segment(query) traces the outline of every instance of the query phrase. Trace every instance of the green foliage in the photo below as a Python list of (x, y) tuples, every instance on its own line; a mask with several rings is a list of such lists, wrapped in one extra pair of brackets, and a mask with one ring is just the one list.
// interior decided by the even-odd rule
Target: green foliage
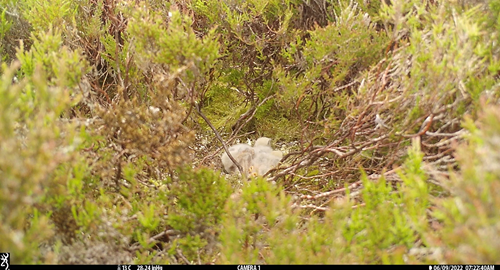
[(395, 247), (405, 250), (410, 249), (426, 230), (426, 211), (428, 207), (428, 194), (425, 173), (421, 168), (423, 155), (420, 151), (419, 141), (415, 140), (411, 149), (400, 176), (403, 182), (396, 190), (387, 183), (385, 178), (381, 177), (377, 182), (371, 182), (364, 173), (362, 177), (364, 187), (363, 192), (363, 200), (366, 206), (353, 211), (349, 224), (344, 230), (343, 234), (348, 242), (352, 252), (359, 255), (366, 262), (374, 262), (395, 263), (403, 261), (402, 252), (399, 256), (390, 258), (386, 257), (389, 250)]
[(178, 180), (173, 183), (172, 189), (170, 194), (176, 198), (176, 206), (169, 216), (169, 223), (173, 228), (186, 233), (191, 232), (201, 232), (219, 223), (222, 215), (225, 202), (229, 195), (229, 188), (225, 179), (215, 175), (213, 171), (201, 170), (198, 172), (192, 172), (185, 170), (180, 173)]
[[(75, 135), (71, 130), (71, 126), (60, 122), (58, 118), (70, 105), (69, 91), (64, 88), (64, 81), (57, 81), (60, 86), (48, 86), (46, 74), (40, 66), (34, 70), (33, 75), (25, 78), (16, 84), (12, 84), (12, 79), (17, 69), (16, 65), (9, 67), (3, 63), (0, 111), (2, 116), (0, 139), (1, 143), (0, 164), (0, 174), (3, 180), (0, 196), (1, 220), (0, 232), (3, 234), (2, 249), (12, 253), (12, 262), (23, 263), (44, 261), (37, 251), (39, 243), (53, 236), (53, 228), (48, 222), (46, 213), (38, 211), (34, 206), (43, 204), (43, 197), (50, 196), (51, 191), (43, 188), (52, 185), (57, 181), (57, 167), (71, 160), (79, 144), (79, 140), (74, 140)], [(62, 134), (62, 130), (66, 130), (66, 134)]]
[[(0, 37), (2, 62), (0, 92), (0, 249), (12, 253), (12, 263), (125, 264), (202, 264), (206, 263), (259, 264), (414, 263), (495, 263), (499, 261), (499, 157), (500, 126), (498, 76), (500, 69), (500, 0), (483, 3), (436, 1), (305, 1), (285, 0), (171, 1), (59, 0), (0, 1)], [(218, 172), (220, 141), (207, 134), (208, 124), (198, 116), (203, 112), (224, 138), (230, 131), (232, 139), (246, 140), (242, 136), (267, 136), (289, 153), (269, 179), (252, 178), (237, 186)]]
[(49, 78), (49, 82), (53, 81), (52, 84), (56, 82), (62, 86), (75, 87), (80, 81), (80, 80), (87, 70), (86, 62), (82, 60), (81, 53), (77, 50), (71, 50), (62, 44), (62, 37), (60, 31), (56, 30), (50, 30), (46, 33), (41, 33), (32, 37), (34, 41), (32, 47), (28, 52), (21, 47), (16, 55), (22, 64), (21, 69), (23, 75), (29, 76), (33, 75), (36, 65), (42, 65)]
[(138, 9), (134, 9), (131, 20), (128, 24), (127, 32), (129, 33), (137, 54), (139, 66), (146, 70), (150, 64), (166, 65), (171, 72), (185, 74), (185, 83), (189, 84), (211, 68), (215, 60), (219, 57), (218, 52), (218, 45), (214, 30), (209, 31), (202, 39), (198, 38), (191, 27), (192, 22), (190, 17), (186, 16), (175, 10), (171, 10), (171, 16), (167, 25), (164, 24), (163, 18), (154, 13), (148, 14), (148, 10)]
[(293, 222), (297, 217), (290, 212), (290, 208), (288, 204), (290, 198), (283, 194), (276, 196), (279, 191), (276, 187), (268, 183), (263, 178), (258, 178), (248, 183), (238, 192), (234, 194), (227, 204), (223, 224), (224, 229), (221, 233), (221, 263), (231, 263), (236, 264), (245, 262), (250, 264), (261, 263), (259, 256), (259, 251), (263, 249), (267, 239), (268, 234), (263, 232), (269, 227), (273, 228), (276, 222), (282, 223), (283, 222), (293, 227)]
[(23, 9), (23, 15), (29, 22), (36, 31), (43, 31), (52, 28), (64, 28), (66, 24), (72, 24), (76, 9), (76, 5), (75, 1), (65, 0), (46, 1), (40, 0), (22, 0), (20, 4)]
[[(2, 249), (11, 251), (14, 262), (31, 262), (44, 261), (36, 250), (41, 242), (53, 237), (54, 231), (47, 218), (49, 214), (45, 209), (44, 204), (45, 199), (54, 195), (56, 191), (46, 187), (54, 187), (60, 181), (58, 167), (71, 162), (80, 143), (73, 129), (75, 127), (57, 119), (78, 99), (72, 89), (80, 79), (85, 69), (85, 63), (78, 52), (60, 46), (60, 35), (50, 33), (41, 34), (34, 47), (28, 51), (21, 49), (18, 55), (21, 63), (15, 63), (8, 67), (3, 63), (2, 94), (1, 108), (2, 122), (0, 171), (4, 183), (0, 197), (2, 202), (2, 230), (6, 245)], [(14, 74), (19, 66), (25, 77), (17, 83), (12, 83)], [(57, 52), (65, 58), (55, 57)], [(40, 207), (43, 211), (38, 210), (35, 206)]]
[(185, 255), (188, 260), (193, 261), (201, 256), (208, 259), (214, 255), (213, 250), (217, 236), (220, 230), (220, 224), (224, 210), (224, 205), (229, 195), (230, 188), (225, 179), (208, 170), (201, 170), (196, 172), (188, 168), (180, 170), (179, 178), (172, 182), (172, 187), (169, 196), (172, 196), (174, 204), (169, 209), (168, 224), (174, 229), (180, 231), (183, 236), (173, 241), (170, 251), (174, 254), (178, 249)]
[[(368, 18), (364, 17), (357, 6), (351, 2), (349, 5), (341, 6), (340, 14), (336, 15), (335, 22), (325, 27), (316, 29), (310, 32), (311, 36), (306, 42), (303, 49), (303, 57), (307, 64), (311, 66), (310, 72), (306, 71), (303, 77), (310, 78), (325, 77), (329, 75), (329, 82), (335, 84), (344, 80), (351, 73), (353, 68), (358, 72), (369, 67), (380, 59), (387, 40), (383, 33), (378, 33), (372, 23), (371, 25)], [(321, 72), (313, 66), (322, 66)], [(327, 71), (325, 75), (325, 67)]]
[[(481, 92), (492, 87), (496, 83), (490, 72), (496, 72), (498, 59), (489, 58), (488, 54), (492, 52), (491, 42), (495, 39), (488, 35), (484, 35), (481, 31), (492, 31), (484, 29), (484, 25), (477, 19), (479, 15), (479, 8), (472, 8), (461, 13), (449, 10), (445, 5), (441, 4), (429, 10), (419, 1), (413, 6), (404, 1), (395, 1), (394, 7), (384, 6), (381, 16), (388, 23), (394, 23), (394, 39), (400, 39), (409, 32), (409, 39), (408, 46), (402, 50), (401, 55), (394, 57), (401, 61), (398, 65), (404, 67), (404, 73), (412, 76), (398, 76), (397, 83), (405, 90), (405, 95), (419, 97), (418, 107), (426, 107), (433, 111), (438, 111), (440, 107), (453, 103), (460, 104), (469, 102), (469, 97), (477, 102)], [(394, 11), (399, 9), (403, 11), (400, 13)], [(456, 112), (462, 114), (463, 110)], [(414, 117), (407, 119), (413, 121)], [(420, 20), (414, 20), (416, 16)], [(448, 117), (454, 117), (451, 113)], [(410, 59), (411, 65), (407, 64)]]
[(331, 123), (335, 121), (334, 117), (328, 119), (332, 112), (329, 104), (336, 104), (335, 110), (340, 111), (349, 106), (350, 98), (340, 97), (334, 88), (353, 80), (357, 74), (363, 72), (382, 59), (385, 46), (388, 42), (388, 38), (384, 32), (377, 31), (374, 24), (370, 23), (370, 18), (363, 14), (357, 4), (351, 2), (347, 3), (339, 3), (340, 12), (335, 14), (335, 21), (324, 27), (318, 27), (308, 32), (310, 36), (306, 40), (299, 36), (286, 48), (282, 52), (282, 56), (290, 62), (285, 65), (292, 65), (293, 69), (288, 68), (289, 72), (285, 72), (282, 67), (276, 65), (275, 76), (279, 82), (278, 100), (282, 102), (282, 106), (293, 107), (304, 117), (321, 125), (328, 125), (327, 130), (339, 128)]
[[(500, 229), (498, 225), (500, 218), (497, 210), (500, 204), (498, 196), (500, 185), (500, 165), (498, 140), (500, 136), (500, 115), (497, 106), (487, 106), (481, 115), (479, 123), (475, 125), (470, 118), (466, 118), (466, 125), (471, 133), (468, 137), (466, 144), (462, 144), (457, 150), (457, 156), (460, 166), (460, 172), (452, 172), (450, 180), (441, 180), (452, 195), (448, 198), (437, 200), (437, 209), (433, 215), (443, 222), (443, 229), (431, 238), (435, 240), (437, 236), (442, 242), (434, 243), (443, 249), (443, 255), (445, 260), (451, 263), (475, 262), (488, 263), (497, 263), (500, 258), (498, 254), (499, 246), (497, 238)], [(477, 248), (479, 244), (481, 248)]]
[(7, 56), (4, 53), (5, 50), (4, 45), (4, 39), (7, 34), (10, 30), (12, 28), (13, 22), (7, 19), (6, 16), (6, 9), (4, 9), (0, 15), (0, 52), (2, 52), (2, 61), (5, 61)]

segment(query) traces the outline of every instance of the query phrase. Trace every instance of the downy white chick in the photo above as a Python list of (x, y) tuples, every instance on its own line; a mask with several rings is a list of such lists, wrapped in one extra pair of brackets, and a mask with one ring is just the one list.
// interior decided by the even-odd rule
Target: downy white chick
[[(228, 149), (231, 154), (236, 161), (241, 165), (244, 173), (248, 172), (252, 161), (255, 155), (255, 151), (250, 145), (246, 144), (237, 144), (232, 146)], [(233, 173), (238, 170), (235, 164), (231, 160), (228, 155), (224, 152), (221, 157), (224, 168), (227, 173)]]
[(277, 150), (273, 151), (270, 145), (271, 139), (265, 137), (261, 137), (256, 141), (254, 146), (255, 156), (252, 161), (251, 168), (250, 166), (249, 171), (251, 175), (258, 175), (262, 176), (277, 165), (280, 161), (283, 155), (281, 151)]
[(270, 144), (271, 140), (270, 138), (265, 137), (261, 137), (257, 139), (253, 147), (256, 153), (268, 152), (272, 152), (273, 151)]
[(277, 150), (276, 151), (264, 152), (256, 153), (252, 163), (252, 165), (249, 169), (251, 175), (259, 175), (261, 176), (265, 174), (270, 170), (279, 164), (280, 161), (282, 157), (283, 156), (281, 151)]
[[(262, 137), (257, 139), (253, 147), (246, 144), (239, 144), (231, 146), (228, 150), (236, 161), (241, 165), (245, 175), (249, 173), (254, 176), (259, 175), (263, 175), (278, 164), (282, 157), (282, 152), (278, 150), (274, 151), (273, 150), (270, 145), (271, 139), (266, 137)], [(233, 173), (237, 171), (237, 167), (235, 165), (230, 159), (227, 153), (223, 153), (221, 158), (224, 168), (227, 173)]]

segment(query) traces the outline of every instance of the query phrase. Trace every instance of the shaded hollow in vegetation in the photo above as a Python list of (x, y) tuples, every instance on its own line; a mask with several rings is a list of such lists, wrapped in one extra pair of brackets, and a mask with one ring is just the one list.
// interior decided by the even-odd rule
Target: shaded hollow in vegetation
[[(104, 0), (1, 0), (0, 29), (1, 77), (0, 96), (0, 250), (11, 253), (11, 263), (94, 264), (317, 264), (358, 263), (492, 264), (499, 262), (500, 154), (500, 81), (500, 0), (475, 1), (241, 0), (156, 0), (134, 1)], [(253, 175), (246, 180), (221, 172), (222, 140), (226, 146), (253, 141), (260, 137), (273, 138), (273, 148), (284, 152), (280, 163), (262, 177)]]

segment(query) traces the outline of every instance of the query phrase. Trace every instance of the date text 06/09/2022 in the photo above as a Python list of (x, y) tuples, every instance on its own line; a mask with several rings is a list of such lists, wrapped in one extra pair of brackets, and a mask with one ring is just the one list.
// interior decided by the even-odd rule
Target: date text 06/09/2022
[(436, 265), (432, 266), (429, 266), (429, 270), (494, 270), (495, 266), (496, 265)]

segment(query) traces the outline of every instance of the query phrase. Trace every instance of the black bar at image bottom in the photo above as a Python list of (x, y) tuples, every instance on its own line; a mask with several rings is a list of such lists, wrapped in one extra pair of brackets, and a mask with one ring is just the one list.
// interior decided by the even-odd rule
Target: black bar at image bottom
[[(315, 269), (333, 269), (330, 267), (334, 266), (335, 270), (340, 269), (354, 269), (352, 267), (370, 269), (375, 269), (375, 267), (380, 267), (380, 265), (319, 265), (271, 265), (267, 264), (261, 265), (213, 265), (207, 264), (205, 265), (70, 265), (71, 270), (86, 269), (90, 267), (94, 269), (121, 270), (169, 270), (173, 268), (199, 267), (204, 268), (242, 270), (259, 270), (276, 269), (279, 267), (292, 267), (296, 269), (306, 269), (310, 270)], [(409, 269), (430, 270), (500, 270), (497, 265), (404, 265), (406, 270), (407, 266)], [(0, 266), (0, 270), (8, 270), (31, 269), (37, 268), (56, 269), (67, 269), (69, 265), (9, 265), (8, 269)], [(401, 265), (383, 265), (384, 269), (400, 269)]]

